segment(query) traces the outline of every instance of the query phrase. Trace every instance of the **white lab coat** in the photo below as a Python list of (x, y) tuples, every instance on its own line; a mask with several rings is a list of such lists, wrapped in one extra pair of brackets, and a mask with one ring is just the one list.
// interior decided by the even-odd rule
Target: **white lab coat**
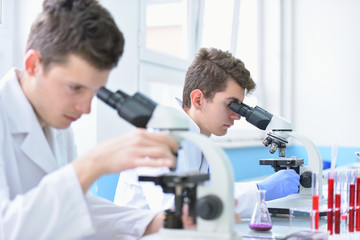
[(148, 224), (156, 213), (154, 212), (117, 206), (106, 200), (94, 196), (89, 193), (84, 196), (73, 166), (69, 163), (76, 158), (76, 150), (71, 129), (58, 130), (50, 127), (43, 130), (40, 126), (31, 105), (26, 98), (15, 75), (15, 70), (11, 70), (0, 82), (0, 240), (23, 239), (59, 239), (63, 240), (84, 238), (89, 239), (136, 239), (140, 238)]
[[(137, 180), (140, 175), (154, 176), (169, 172), (169, 168), (150, 168), (142, 167), (121, 172), (118, 183), (115, 196), (114, 203), (123, 206), (131, 206), (139, 208), (151, 209), (156, 211), (163, 210), (170, 208), (174, 205), (174, 201), (173, 194), (164, 194), (161, 187), (151, 182), (139, 182)], [(185, 172), (194, 171), (202, 173), (206, 173), (217, 170), (209, 169), (209, 165), (199, 149), (192, 143), (188, 141), (183, 141), (181, 150), (178, 151), (177, 167), (176, 172)], [(234, 197), (239, 202), (235, 208), (235, 212), (239, 213), (243, 218), (247, 218), (251, 216), (256, 203), (259, 197), (256, 182), (250, 182), (244, 183), (236, 182), (234, 185)], [(200, 134), (200, 130), (196, 123), (182, 110), (181, 111), (188, 117), (190, 124), (189, 131)]]

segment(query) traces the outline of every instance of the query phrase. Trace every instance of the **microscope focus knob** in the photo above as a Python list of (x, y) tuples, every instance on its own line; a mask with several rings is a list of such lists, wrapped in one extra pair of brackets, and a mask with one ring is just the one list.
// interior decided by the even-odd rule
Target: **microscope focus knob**
[(201, 198), (197, 200), (196, 205), (196, 209), (197, 215), (206, 220), (210, 220), (215, 219), (221, 215), (223, 209), (223, 205), (221, 201), (218, 196), (213, 195), (209, 195)]
[(312, 179), (312, 173), (309, 171), (304, 172), (302, 175), (301, 173), (300, 180), (300, 184), (305, 188), (310, 188), (311, 186), (311, 181), (312, 183), (311, 177)]

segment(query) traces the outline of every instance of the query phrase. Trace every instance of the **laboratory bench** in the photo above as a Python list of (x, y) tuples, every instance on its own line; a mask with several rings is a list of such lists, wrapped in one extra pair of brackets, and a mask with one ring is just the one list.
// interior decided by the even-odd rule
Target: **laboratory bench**
[[(319, 223), (319, 230), (313, 238), (303, 237), (311, 232), (311, 221), (310, 216), (295, 216), (283, 215), (281, 216), (271, 217), (273, 225), (272, 229), (270, 231), (262, 232), (254, 231), (249, 228), (250, 219), (243, 219), (241, 223), (235, 224), (234, 229), (240, 237), (231, 239), (232, 240), (282, 240), (308, 240), (312, 239), (321, 240), (360, 240), (360, 232), (348, 233), (346, 225), (342, 223), (341, 228), (341, 233), (337, 234), (329, 235), (327, 231), (327, 221), (326, 217), (321, 217)], [(201, 237), (196, 237), (189, 234), (184, 234), (178, 232), (165, 236), (158, 233), (141, 238), (141, 240), (212, 240), (225, 240), (225, 238)], [(290, 234), (303, 234), (297, 238), (293, 237), (291, 239)], [(179, 230), (185, 232), (190, 230)]]

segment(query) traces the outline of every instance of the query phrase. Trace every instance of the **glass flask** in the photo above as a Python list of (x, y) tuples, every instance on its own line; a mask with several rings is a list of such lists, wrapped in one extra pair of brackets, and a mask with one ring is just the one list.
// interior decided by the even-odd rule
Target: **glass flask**
[(272, 227), (272, 223), (268, 209), (265, 200), (265, 196), (266, 190), (259, 190), (259, 197), (254, 210), (249, 224), (249, 228), (255, 231), (269, 231)]

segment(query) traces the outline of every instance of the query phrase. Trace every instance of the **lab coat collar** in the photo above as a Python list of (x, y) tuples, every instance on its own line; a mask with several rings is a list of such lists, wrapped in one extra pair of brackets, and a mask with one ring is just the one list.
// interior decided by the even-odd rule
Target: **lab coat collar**
[[(178, 168), (179, 172), (183, 171), (196, 170), (204, 170), (201, 168), (207, 168), (208, 165), (206, 159), (202, 160), (202, 153), (200, 149), (193, 143), (189, 141), (184, 141), (184, 146), (187, 150), (185, 154), (184, 159), (183, 161), (179, 163)], [(184, 115), (189, 119), (189, 131), (196, 134), (201, 134), (199, 126), (195, 123), (191, 117), (182, 109), (182, 102), (179, 98), (175, 98)], [(201, 162), (204, 161), (203, 163)]]
[[(30, 103), (27, 99), (21, 87), (17, 78), (15, 69), (11, 69), (0, 82), (1, 96), (6, 115), (8, 119), (8, 123), (9, 129), (13, 136), (22, 139), (21, 146), (22, 151), (34, 162), (42, 168), (47, 173), (51, 172), (58, 168), (56, 160), (37, 118), (35, 113)], [(51, 129), (53, 137), (58, 137), (61, 133), (55, 129)]]
[(31, 105), (27, 99), (21, 87), (16, 75), (17, 69), (11, 69), (3, 78), (0, 85), (2, 97), (2, 101), (4, 102), (3, 106), (5, 109), (6, 114), (9, 120), (9, 125), (11, 133), (15, 134), (22, 133), (27, 133), (31, 131), (35, 126), (37, 121), (30, 121), (34, 119), (37, 119), (34, 111)]
[(197, 134), (200, 134), (200, 129), (199, 127), (187, 113), (183, 110), (182, 106), (182, 102), (179, 98), (175, 97), (175, 101), (176, 100), (178, 104), (181, 109), (181, 113), (182, 112), (185, 114), (189, 121), (189, 131)]

